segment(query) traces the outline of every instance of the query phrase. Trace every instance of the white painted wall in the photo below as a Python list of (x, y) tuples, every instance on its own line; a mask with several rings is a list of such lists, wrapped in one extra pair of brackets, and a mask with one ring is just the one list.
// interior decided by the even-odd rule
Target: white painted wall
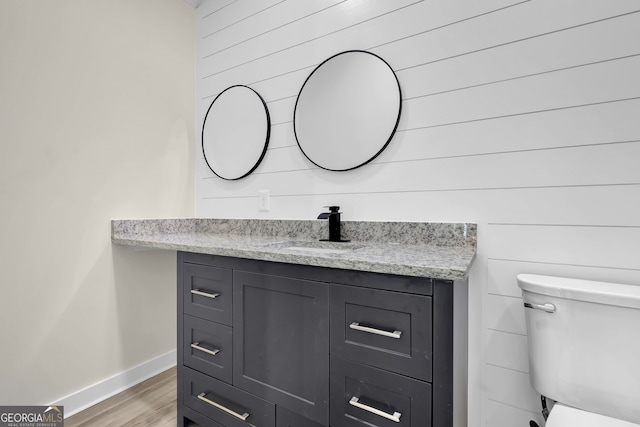
[[(470, 308), (469, 425), (499, 427), (528, 426), (528, 419), (541, 420), (538, 397), (528, 384), (527, 348), (520, 295), (514, 278), (518, 272), (543, 273), (640, 284), (640, 258), (636, 243), (640, 238), (640, 22), (640, 4), (635, 0), (600, 1), (596, 0), (435, 0), (431, 1), (333, 0), (293, 1), (205, 0), (197, 10), (196, 133), (214, 96), (231, 84), (246, 84), (259, 91), (268, 103), (272, 121), (270, 146), (264, 160), (252, 175), (235, 183), (218, 179), (207, 169), (200, 150), (196, 148), (196, 215), (206, 217), (310, 219), (322, 210), (322, 205), (339, 204), (348, 220), (467, 221), (479, 223), (478, 257), (470, 278)], [(403, 113), (399, 130), (386, 151), (373, 163), (354, 171), (339, 173), (320, 170), (307, 161), (297, 147), (292, 128), (293, 107), (298, 92), (307, 75), (325, 58), (347, 49), (364, 49), (383, 56), (396, 71), (403, 90)], [(256, 210), (259, 189), (271, 190), (270, 212)]]
[(110, 219), (121, 218), (193, 216), (193, 158), (194, 10), (182, 0), (58, 0), (54, 1), (8, 0), (0, 2), (0, 404), (40, 405), (50, 403), (175, 350), (175, 252), (138, 252), (112, 245), (110, 241)]

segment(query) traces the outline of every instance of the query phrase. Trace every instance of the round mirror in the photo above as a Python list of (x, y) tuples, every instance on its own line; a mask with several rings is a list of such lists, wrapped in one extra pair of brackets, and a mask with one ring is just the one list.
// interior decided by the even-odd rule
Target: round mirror
[(256, 91), (244, 85), (235, 85), (224, 90), (212, 102), (205, 116), (202, 131), (202, 148), (205, 160), (207, 164), (214, 174), (223, 179), (232, 180), (243, 178), (253, 172), (263, 159), (267, 149), (270, 132), (270, 119), (267, 107), (264, 101)]
[(398, 80), (388, 63), (378, 56), (365, 51), (354, 50), (340, 53), (324, 61), (309, 75), (301, 89), (296, 102), (294, 113), (294, 131), (297, 142), (304, 155), (312, 162), (322, 168), (335, 171), (344, 171), (353, 169), (368, 163), (381, 153), (390, 141), (397, 128), (401, 111), (401, 92)]

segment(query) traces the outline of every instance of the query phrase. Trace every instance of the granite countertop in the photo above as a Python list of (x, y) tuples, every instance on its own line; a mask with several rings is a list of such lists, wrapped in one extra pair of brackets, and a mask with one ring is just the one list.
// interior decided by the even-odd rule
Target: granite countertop
[(112, 243), (139, 247), (171, 250), (343, 269), (452, 280), (465, 280), (476, 254), (477, 225), (470, 223), (375, 222), (363, 221), (342, 221), (342, 237), (351, 241), (347, 243), (320, 242), (328, 233), (327, 220), (273, 220), (184, 218), (171, 219), (112, 220)]

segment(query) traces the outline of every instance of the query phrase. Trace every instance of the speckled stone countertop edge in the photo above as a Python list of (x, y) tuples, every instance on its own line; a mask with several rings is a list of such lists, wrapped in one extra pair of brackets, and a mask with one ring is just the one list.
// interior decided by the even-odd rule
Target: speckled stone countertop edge
[[(464, 223), (367, 222), (343, 222), (343, 237), (352, 237), (349, 250), (325, 253), (302, 253), (286, 247), (287, 241), (306, 242), (318, 242), (328, 227), (326, 221), (194, 219), (178, 218), (170, 219), (112, 220), (112, 243), (137, 247), (170, 250), (343, 269), (451, 280), (465, 280), (476, 255), (476, 224)], [(343, 248), (338, 242), (336, 247)]]

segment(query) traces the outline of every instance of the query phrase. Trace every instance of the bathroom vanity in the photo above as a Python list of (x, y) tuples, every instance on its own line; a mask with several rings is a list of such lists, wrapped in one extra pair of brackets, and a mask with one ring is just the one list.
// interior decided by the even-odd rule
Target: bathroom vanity
[(466, 291), (468, 270), (475, 256), (476, 224), (382, 223), (345, 222), (343, 232), (351, 243), (318, 242), (326, 231), (323, 221), (193, 220), (113, 221), (112, 236), (113, 243), (177, 250), (178, 390), (178, 425), (286, 427), (365, 426), (450, 427), (457, 424), (455, 413), (466, 413), (466, 380), (456, 370), (466, 371), (466, 325), (454, 324), (456, 311), (466, 320)]

